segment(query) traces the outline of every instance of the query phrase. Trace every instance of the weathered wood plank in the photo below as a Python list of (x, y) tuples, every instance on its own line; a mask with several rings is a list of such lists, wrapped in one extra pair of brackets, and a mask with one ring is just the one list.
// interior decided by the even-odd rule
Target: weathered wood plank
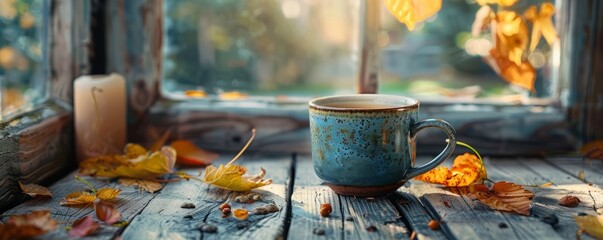
[[(312, 161), (308, 155), (301, 155), (298, 160), (295, 168), (296, 174), (294, 191), (292, 197), (292, 215), (289, 239), (313, 239), (326, 237), (330, 239), (381, 239), (385, 238), (394, 239), (408, 238), (409, 233), (398, 211), (393, 203), (388, 197), (362, 198), (339, 196), (327, 187), (322, 185), (322, 181), (316, 177), (312, 165)], [(320, 216), (320, 205), (324, 203), (331, 203), (333, 211), (329, 217)], [(324, 231), (324, 236), (313, 233), (315, 229)]]
[[(70, 226), (75, 220), (88, 215), (95, 217), (94, 208), (91, 204), (78, 207), (72, 207), (60, 206), (59, 202), (63, 197), (72, 192), (84, 190), (87, 188), (84, 184), (75, 180), (74, 178), (75, 172), (63, 178), (63, 179), (48, 188), (53, 194), (53, 199), (45, 199), (41, 198), (33, 199), (7, 211), (3, 215), (21, 214), (36, 210), (51, 210), (53, 218), (59, 222), (59, 227), (54, 231), (43, 236), (44, 238), (55, 239), (64, 239), (68, 238), (65, 227)], [(132, 187), (124, 187), (117, 184), (105, 181), (101, 181), (87, 177), (83, 177), (97, 188), (104, 187), (114, 187), (122, 189), (122, 192), (114, 203), (117, 210), (121, 212), (121, 220), (130, 221), (135, 215), (139, 213), (154, 196), (154, 194), (144, 192)], [(121, 229), (118, 227), (103, 225), (101, 231), (92, 236), (99, 238), (113, 238)]]
[[(544, 188), (530, 188), (536, 195), (531, 216), (522, 216), (510, 213), (490, 210), (487, 206), (463, 196), (459, 196), (435, 186), (421, 183), (413, 184), (410, 189), (413, 194), (420, 196), (422, 201), (435, 213), (442, 217), (448, 230), (458, 238), (467, 239), (492, 238), (498, 236), (505, 236), (511, 239), (541, 238), (552, 239), (565, 239), (574, 237), (577, 227), (572, 217), (582, 212), (594, 215), (593, 200), (587, 198), (592, 194), (598, 207), (603, 197), (600, 189), (582, 183), (576, 178), (565, 173), (548, 163), (540, 159), (492, 159), (485, 162), (491, 179), (495, 181), (503, 180), (528, 185), (536, 185), (550, 181), (554, 182), (555, 186)], [(558, 199), (567, 194), (575, 195), (584, 200), (583, 204), (576, 208), (568, 208), (557, 205)], [(554, 227), (542, 222), (542, 218), (553, 213), (559, 220), (559, 224)], [(503, 223), (508, 226), (501, 229)], [(471, 225), (478, 226), (479, 228), (471, 227)]]
[[(122, 238), (127, 239), (167, 239), (182, 238), (186, 239), (203, 237), (205, 239), (239, 239), (243, 238), (260, 239), (283, 237), (285, 226), (285, 218), (287, 210), (287, 189), (292, 157), (288, 155), (273, 156), (261, 154), (241, 158), (238, 163), (248, 168), (250, 173), (258, 172), (260, 166), (267, 168), (267, 177), (273, 178), (273, 184), (251, 191), (262, 195), (262, 200), (251, 204), (235, 203), (235, 197), (243, 194), (220, 189), (200, 182), (192, 181), (181, 181), (168, 184), (133, 221), (123, 233)], [(264, 215), (258, 215), (250, 214), (249, 220), (241, 221), (237, 220), (232, 217), (222, 218), (222, 214), (218, 207), (225, 202), (229, 203), (233, 208), (244, 208), (251, 211), (255, 207), (274, 202), (280, 208), (280, 212)], [(200, 224), (210, 224), (218, 227), (217, 234), (200, 232)], [(179, 206), (187, 201), (196, 205), (194, 209), (183, 209)], [(225, 163), (231, 156), (223, 156), (217, 163)]]
[[(593, 183), (599, 186), (603, 186), (603, 161), (597, 160), (588, 160), (590, 159), (583, 160), (582, 157), (546, 157), (545, 160), (558, 168), (562, 171), (586, 183)], [(582, 180), (580, 172), (584, 172), (584, 177)]]
[(409, 226), (410, 230), (416, 232), (417, 238), (420, 239), (445, 239), (452, 238), (452, 235), (449, 235), (449, 232), (445, 232), (440, 230), (433, 230), (428, 227), (428, 222), (436, 218), (432, 217), (429, 213), (414, 195), (410, 194), (408, 188), (403, 186), (396, 194), (392, 194), (390, 197), (397, 207), (399, 212), (401, 212), (404, 217), (402, 220), (406, 221), (407, 226)]

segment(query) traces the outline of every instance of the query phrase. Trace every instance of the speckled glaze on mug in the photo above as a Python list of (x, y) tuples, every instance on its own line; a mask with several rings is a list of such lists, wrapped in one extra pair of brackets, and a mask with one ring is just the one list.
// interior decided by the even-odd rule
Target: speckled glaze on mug
[[(411, 98), (399, 96), (372, 94), (336, 96), (313, 99), (309, 103), (309, 109), (313, 165), (317, 176), (323, 180), (338, 194), (358, 196), (374, 196), (393, 192), (409, 179), (432, 169), (448, 158), (455, 148), (455, 130), (451, 125), (441, 119), (429, 119), (418, 122), (419, 101)], [(412, 156), (414, 156), (414, 139), (418, 131), (429, 127), (441, 128), (448, 136), (449, 143), (441, 153), (428, 163), (420, 167), (412, 167)]]

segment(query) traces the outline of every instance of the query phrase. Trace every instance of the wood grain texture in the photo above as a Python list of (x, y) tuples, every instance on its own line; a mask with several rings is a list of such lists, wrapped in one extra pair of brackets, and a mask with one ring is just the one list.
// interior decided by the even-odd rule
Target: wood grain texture
[[(39, 198), (33, 199), (7, 211), (3, 215), (21, 214), (36, 210), (50, 210), (53, 218), (60, 222), (56, 230), (43, 236), (44, 238), (53, 239), (64, 239), (68, 238), (65, 227), (70, 226), (74, 221), (86, 216), (92, 216), (95, 220), (94, 206), (91, 204), (81, 206), (73, 207), (60, 206), (59, 202), (63, 197), (72, 192), (85, 190), (87, 188), (83, 183), (76, 181), (74, 177), (77, 173), (75, 172), (68, 175), (61, 180), (49, 187), (49, 189), (53, 195), (52, 199)], [(134, 216), (139, 213), (154, 196), (154, 195), (137, 189), (132, 187), (124, 187), (117, 184), (98, 180), (88, 177), (82, 177), (97, 188), (104, 187), (115, 187), (123, 190), (114, 202), (116, 209), (121, 212), (121, 219), (127, 221), (131, 221)], [(114, 237), (121, 229), (117, 227), (103, 225), (98, 233), (92, 236), (98, 238), (109, 239)]]
[(436, 217), (430, 216), (430, 214), (415, 196), (409, 193), (409, 189), (404, 186), (395, 194), (393, 194), (389, 197), (403, 217), (401, 220), (405, 221), (411, 232), (416, 232), (418, 239), (448, 239), (453, 237), (447, 232), (440, 230), (431, 230), (428, 225), (431, 220), (437, 219)]
[[(584, 159), (581, 157), (546, 157), (545, 160), (562, 171), (573, 177), (578, 179), (586, 183), (593, 183), (603, 187), (603, 161), (594, 159)], [(584, 172), (584, 179), (581, 179), (580, 172)]]
[[(133, 221), (123, 233), (122, 238), (127, 239), (172, 239), (176, 238), (193, 239), (201, 237), (205, 239), (274, 239), (282, 236), (284, 232), (287, 207), (287, 195), (286, 188), (291, 165), (291, 156), (252, 155), (239, 160), (238, 163), (248, 168), (249, 172), (253, 174), (262, 166), (268, 170), (267, 177), (273, 178), (273, 184), (251, 191), (258, 193), (262, 196), (262, 200), (251, 204), (236, 203), (234, 200), (236, 196), (244, 194), (223, 190), (194, 180), (170, 183), (163, 189)], [(218, 207), (227, 201), (233, 208), (244, 208), (250, 211), (254, 208), (273, 202), (280, 207), (280, 212), (264, 215), (258, 215), (250, 214), (249, 220), (241, 221), (237, 220), (232, 217), (222, 218), (222, 214)], [(204, 224), (210, 224), (218, 227), (218, 232), (213, 234), (201, 232), (199, 227)], [(195, 204), (195, 209), (184, 209), (179, 206), (187, 202)], [(226, 163), (232, 156), (222, 156), (218, 163)], [(197, 171), (191, 169), (191, 173)]]

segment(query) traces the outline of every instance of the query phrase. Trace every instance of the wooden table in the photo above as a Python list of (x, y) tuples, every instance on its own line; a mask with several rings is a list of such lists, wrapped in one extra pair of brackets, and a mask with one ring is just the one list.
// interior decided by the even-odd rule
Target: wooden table
[[(261, 165), (268, 170), (268, 176), (274, 180), (273, 184), (253, 191), (263, 195), (262, 201), (251, 204), (235, 203), (234, 198), (241, 194), (222, 190), (197, 181), (168, 182), (162, 191), (152, 194), (130, 187), (123, 187), (114, 182), (92, 180), (94, 185), (120, 187), (123, 191), (115, 204), (129, 223), (126, 227), (104, 226), (94, 237), (105, 239), (120, 237), (124, 239), (337, 239), (408, 239), (412, 234), (421, 239), (574, 239), (578, 229), (572, 217), (580, 213), (595, 214), (603, 212), (603, 161), (594, 160), (586, 162), (573, 158), (542, 158), (485, 159), (490, 179), (510, 181), (521, 184), (540, 184), (551, 181), (555, 185), (545, 188), (528, 188), (536, 194), (531, 216), (523, 216), (489, 209), (479, 202), (443, 189), (439, 186), (412, 181), (399, 189), (397, 193), (378, 198), (362, 198), (337, 196), (314, 175), (310, 157), (306, 155), (287, 154), (281, 155), (256, 153), (247, 155), (237, 163), (248, 167), (250, 173), (256, 173)], [(74, 208), (59, 206), (60, 199), (70, 192), (84, 189), (83, 184), (74, 181), (73, 174), (49, 187), (55, 198), (43, 200), (33, 199), (8, 211), (4, 215), (23, 213), (38, 209), (50, 209), (62, 227), (42, 237), (57, 239), (67, 238), (64, 228), (85, 215), (94, 215), (92, 206)], [(218, 206), (228, 201), (234, 208), (241, 207), (249, 209), (272, 201), (282, 209), (278, 212), (264, 215), (252, 215), (245, 221), (222, 217)], [(568, 194), (578, 196), (582, 202), (577, 208), (569, 208), (558, 205), (557, 200)], [(330, 203), (334, 209), (330, 217), (320, 217), (319, 206), (323, 203)], [(198, 226), (207, 223), (218, 226), (218, 233), (203, 233)], [(431, 230), (427, 224), (432, 218), (441, 221), (441, 230)], [(555, 226), (542, 221), (543, 217), (555, 215), (560, 222)], [(196, 209), (181, 209), (181, 203), (195, 203)], [(230, 156), (223, 156), (220, 162), (226, 162)], [(198, 169), (188, 169), (190, 173), (196, 174)], [(583, 180), (578, 175), (582, 170), (585, 174)], [(583, 239), (592, 239), (584, 234)]]

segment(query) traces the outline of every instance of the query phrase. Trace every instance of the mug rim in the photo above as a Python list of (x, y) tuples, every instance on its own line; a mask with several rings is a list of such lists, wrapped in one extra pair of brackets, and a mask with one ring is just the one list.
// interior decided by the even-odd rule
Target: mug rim
[[(396, 111), (415, 108), (419, 108), (419, 100), (410, 97), (394, 95), (380, 94), (350, 94), (348, 95), (336, 95), (314, 98), (308, 102), (310, 108), (317, 110), (325, 110), (339, 112), (363, 112), (386, 111)], [(334, 99), (357, 98), (366, 99), (375, 98), (379, 97), (388, 98), (408, 101), (411, 103), (406, 105), (401, 104), (398, 106), (389, 107), (373, 108), (350, 108), (327, 106), (319, 103), (320, 101), (324, 101)]]

